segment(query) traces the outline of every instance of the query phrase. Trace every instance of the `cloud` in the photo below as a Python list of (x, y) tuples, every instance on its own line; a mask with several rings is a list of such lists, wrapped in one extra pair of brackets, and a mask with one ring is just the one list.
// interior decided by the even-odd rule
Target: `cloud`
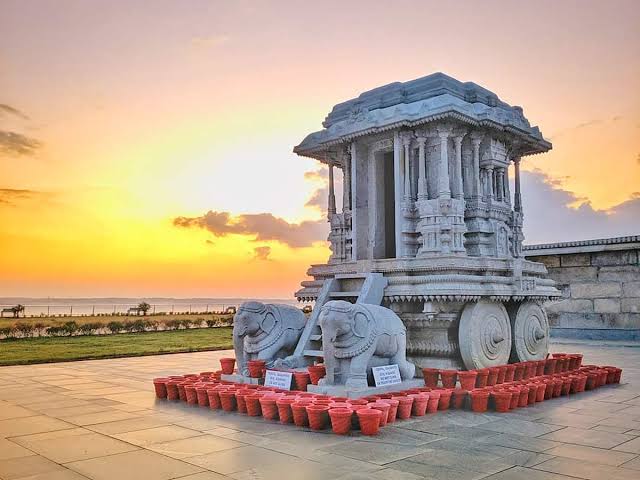
[[(314, 190), (309, 200), (305, 203), (305, 207), (307, 207), (318, 210), (325, 217), (328, 205), (328, 167), (322, 167), (316, 170), (305, 172), (304, 176), (305, 180), (320, 182), (322, 186)], [(341, 211), (342, 205), (343, 177), (340, 169), (334, 167), (334, 190), (336, 198), (336, 203), (337, 211)]]
[(44, 194), (44, 192), (40, 192), (31, 190), (24, 189), (20, 189), (0, 188), (0, 205), (6, 205), (15, 206), (17, 202), (24, 200), (34, 199), (33, 198)]
[(230, 39), (229, 35), (221, 34), (211, 34), (213, 35), (195, 37), (191, 39), (191, 45), (197, 50), (208, 49), (215, 48), (227, 43)]
[(543, 172), (538, 170), (522, 173), (522, 193), (525, 218), (524, 222), (525, 244), (570, 241), (640, 234), (640, 192), (636, 192), (626, 201), (606, 210), (595, 210), (588, 199), (580, 197), (569, 191), (562, 189), (559, 182)]
[(30, 120), (28, 116), (19, 110), (9, 105), (5, 104), (0, 104), (0, 116), (8, 115), (12, 115), (27, 121)]
[(37, 149), (41, 147), (41, 142), (33, 138), (14, 132), (0, 130), (0, 150), (8, 154), (21, 155), (33, 155)]
[(277, 241), (293, 248), (309, 247), (315, 242), (324, 241), (329, 233), (326, 220), (312, 221), (304, 221), (300, 223), (290, 223), (269, 213), (253, 214), (246, 214), (233, 216), (228, 212), (210, 211), (199, 217), (177, 217), (173, 220), (173, 224), (178, 227), (189, 228), (202, 228), (207, 230), (217, 237), (224, 237), (230, 234), (246, 235), (254, 237), (254, 241)]
[(260, 246), (254, 248), (254, 259), (257, 260), (261, 260), (265, 261), (270, 260), (269, 256), (272, 250), (270, 246)]

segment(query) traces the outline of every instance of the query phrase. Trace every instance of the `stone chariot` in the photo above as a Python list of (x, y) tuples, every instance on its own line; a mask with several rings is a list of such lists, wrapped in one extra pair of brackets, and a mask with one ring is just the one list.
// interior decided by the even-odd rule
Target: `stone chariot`
[[(297, 299), (316, 302), (293, 354), (281, 362), (291, 367), (303, 367), (323, 356), (323, 340), (319, 320), (323, 304), (339, 299), (356, 304), (383, 305), (397, 314), (406, 328), (406, 358), (419, 367), (478, 369), (518, 361), (541, 359), (547, 355), (549, 328), (543, 302), (560, 295), (542, 264), (523, 259), (523, 211), (520, 187), (520, 162), (523, 157), (551, 150), (551, 144), (525, 118), (521, 107), (508, 105), (488, 90), (470, 82), (463, 83), (439, 72), (413, 81), (384, 85), (334, 107), (323, 123), (323, 130), (308, 135), (293, 152), (318, 160), (329, 167), (328, 221), (330, 225), (331, 256), (326, 264), (313, 265), (307, 273), (314, 279), (302, 282)], [(333, 170), (342, 170), (342, 210), (337, 212)], [(513, 164), (513, 194), (510, 187), (509, 167)]]

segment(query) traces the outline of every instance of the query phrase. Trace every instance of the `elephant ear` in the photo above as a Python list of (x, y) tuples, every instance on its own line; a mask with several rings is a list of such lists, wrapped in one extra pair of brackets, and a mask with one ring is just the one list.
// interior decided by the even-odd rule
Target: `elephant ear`
[(369, 318), (365, 313), (360, 312), (356, 312), (353, 318), (353, 331), (354, 335), (360, 338), (364, 338), (367, 337), (370, 331)]
[(274, 314), (270, 312), (266, 312), (262, 320), (261, 325), (261, 329), (268, 334), (272, 331), (276, 324), (276, 320)]

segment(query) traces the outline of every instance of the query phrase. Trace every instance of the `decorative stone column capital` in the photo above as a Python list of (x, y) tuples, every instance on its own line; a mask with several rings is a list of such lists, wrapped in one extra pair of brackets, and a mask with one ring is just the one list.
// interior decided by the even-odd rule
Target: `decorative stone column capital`
[(450, 137), (453, 131), (453, 127), (451, 125), (445, 124), (441, 124), (436, 127), (437, 135), (442, 139), (446, 139)]
[(413, 138), (413, 134), (411, 132), (405, 131), (404, 132), (400, 132), (400, 139), (404, 147), (410, 146), (411, 142)]
[(461, 145), (464, 137), (464, 135), (457, 135), (453, 137), (453, 139), (457, 148), (460, 148)]
[(472, 143), (472, 144), (475, 148), (479, 147), (484, 137), (484, 133), (473, 131), (470, 135), (470, 139)]

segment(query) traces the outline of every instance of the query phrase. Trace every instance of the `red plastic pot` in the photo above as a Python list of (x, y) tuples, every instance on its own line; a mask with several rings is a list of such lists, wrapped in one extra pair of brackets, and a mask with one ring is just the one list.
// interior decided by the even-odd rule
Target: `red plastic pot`
[(483, 368), (485, 369), (477, 369), (476, 386), (478, 388), (483, 388), (487, 386), (487, 384), (489, 373), (489, 369), (487, 368)]
[(429, 392), (429, 398), (427, 408), (427, 413), (435, 413), (437, 412), (441, 394), (441, 391), (437, 391), (433, 390), (435, 391)]
[(507, 369), (505, 365), (503, 365), (495, 368), (498, 368), (498, 375), (497, 379), (496, 384), (501, 384), (505, 382), (505, 378), (507, 371)]
[(608, 373), (606, 369), (600, 369), (599, 372), (598, 383), (598, 387), (605, 385), (607, 383), (607, 379)]
[(547, 358), (545, 361), (544, 374), (547, 375), (551, 375), (555, 374), (556, 365), (557, 363), (557, 359), (553, 358)]
[(223, 374), (227, 374), (228, 375), (233, 374), (236, 360), (233, 358), (228, 357), (226, 358), (221, 358), (220, 361), (222, 372)]
[(366, 405), (370, 402), (364, 399), (360, 398), (358, 399), (347, 399), (346, 402), (352, 405)]
[(248, 416), (256, 417), (262, 415), (262, 411), (260, 401), (263, 395), (256, 393), (251, 393), (253, 394), (246, 395), (245, 398), (246, 409)]
[(306, 410), (308, 418), (309, 425), (312, 430), (321, 430), (325, 429), (328, 425), (329, 419), (329, 413), (328, 415), (329, 407), (326, 405), (320, 405), (312, 404), (307, 406), (306, 405)]
[(392, 398), (388, 399), (383, 398), (379, 401), (389, 404), (390, 406), (387, 419), (387, 423), (394, 423), (396, 420), (397, 416), (397, 412), (399, 404), (398, 400)]
[(570, 377), (566, 377), (562, 379), (563, 382), (561, 390), (561, 395), (568, 395), (570, 392), (572, 383), (572, 379)]
[(516, 367), (514, 364), (509, 364), (511, 365), (506, 365), (504, 366), (505, 370), (505, 377), (504, 382), (510, 382), (514, 381), (514, 379)]
[(495, 411), (503, 413), (508, 411), (510, 407), (512, 392), (505, 390), (501, 390), (490, 393), (493, 399)]
[(613, 383), (618, 384), (620, 383), (621, 379), (622, 369), (620, 368), (616, 368), (614, 379)]
[(515, 365), (514, 363), (515, 369), (515, 371), (513, 379), (515, 381), (519, 381), (523, 379), (524, 375), (525, 366), (521, 363), (516, 363)]
[(328, 412), (330, 419), (333, 432), (340, 435), (346, 435), (351, 431), (353, 410), (349, 408), (330, 408)]
[(293, 416), (292, 412), (291, 405), (298, 400), (294, 397), (284, 396), (276, 400), (276, 404), (278, 409), (278, 416), (280, 420), (280, 423), (284, 424), (293, 422)]
[(210, 409), (220, 409), (221, 407), (221, 403), (219, 395), (219, 391), (215, 388), (208, 388), (207, 391), (208, 400)]
[(536, 362), (536, 371), (535, 376), (540, 376), (544, 375), (545, 361), (543, 360), (541, 360)]
[(412, 410), (413, 398), (409, 396), (404, 397), (402, 396), (392, 398), (399, 401), (397, 416), (398, 419), (406, 419), (410, 418)]
[(306, 410), (306, 407), (312, 403), (308, 400), (299, 400), (292, 404), (291, 405), (293, 420), (295, 425), (301, 427), (308, 426), (308, 418)]
[(440, 396), (438, 406), (438, 410), (444, 411), (449, 409), (452, 395), (453, 389), (448, 389), (444, 390), (440, 390)]
[[(388, 419), (390, 407), (390, 404), (385, 402), (377, 401), (369, 404), (370, 408), (373, 409), (379, 410), (383, 413), (380, 419), (380, 427), (386, 426)], [(415, 405), (415, 400), (414, 403)]]
[(429, 398), (429, 393), (421, 393), (419, 394), (413, 394), (409, 396), (413, 398), (412, 410), (411, 412), (412, 416), (424, 416), (426, 412), (427, 407)]
[(293, 376), (295, 381), (296, 389), (303, 392), (307, 390), (307, 385), (311, 382), (309, 373), (305, 371), (306, 372), (294, 372)]
[(278, 408), (276, 404), (278, 397), (273, 396), (269, 395), (263, 395), (259, 400), (260, 406), (262, 413), (263, 417), (268, 420), (274, 420), (278, 419)]
[(308, 369), (310, 377), (310, 380), (313, 385), (317, 385), (321, 378), (325, 377), (326, 373), (326, 369), (324, 365), (316, 365), (312, 366), (309, 366)]
[(221, 402), (222, 409), (227, 412), (230, 412), (236, 410), (236, 403), (235, 392), (228, 390), (220, 391), (219, 394)]
[(475, 387), (477, 375), (477, 371), (473, 370), (466, 371), (458, 371), (458, 378), (460, 385), (463, 390), (470, 390)]
[(451, 402), (452, 408), (456, 409), (460, 409), (464, 408), (465, 402), (468, 394), (468, 390), (462, 389), (455, 389), (452, 393)]
[(201, 386), (196, 388), (197, 400), (198, 405), (204, 407), (209, 406), (209, 403), (207, 391), (207, 386)]
[(528, 399), (529, 387), (526, 385), (520, 385), (520, 391), (519, 396), (518, 407), (526, 407), (528, 404)]
[(537, 391), (537, 385), (531, 382), (527, 384), (528, 390), (528, 398), (527, 403), (528, 405), (532, 405), (536, 403)]
[(254, 392), (248, 389), (239, 389), (241, 390), (236, 390), (235, 394), (238, 413), (247, 414), (246, 398), (248, 395), (252, 395)]
[(513, 386), (508, 389), (508, 391), (512, 394), (509, 408), (512, 409), (518, 408), (521, 388), (519, 387), (521, 386)]
[(167, 398), (167, 390), (166, 385), (169, 380), (168, 378), (155, 378), (153, 381), (156, 397), (160, 399), (164, 399)]
[(262, 360), (251, 360), (247, 362), (247, 366), (249, 373), (250, 378), (262, 378), (266, 367), (266, 361)]
[(358, 411), (362, 409), (368, 409), (370, 408), (369, 404), (365, 405), (351, 405), (350, 409), (352, 409), (354, 413), (352, 416), (352, 428), (354, 429), (358, 429), (360, 428), (358, 416), (356, 415), (357, 411)]
[(478, 413), (486, 412), (488, 407), (489, 392), (484, 390), (473, 390), (470, 392), (471, 400), (471, 411)]
[(536, 402), (540, 402), (544, 400), (545, 396), (546, 386), (546, 384), (542, 382), (538, 382), (534, 384), (536, 389), (536, 396), (535, 400)]
[(440, 370), (440, 375), (443, 387), (446, 388), (454, 388), (456, 384), (457, 376), (458, 371), (454, 370)]
[(425, 386), (433, 388), (437, 387), (439, 375), (439, 370), (434, 368), (423, 368), (422, 370)]
[(555, 398), (560, 396), (562, 391), (563, 381), (562, 379), (558, 378), (554, 379), (553, 378), (553, 383), (554, 387), (552, 396)]
[(364, 435), (374, 435), (378, 434), (379, 430), (382, 413), (382, 411), (375, 409), (370, 408), (366, 409), (361, 409), (356, 412), (360, 425), (361, 433)]
[(500, 371), (500, 367), (490, 367), (489, 370), (489, 374), (487, 380), (487, 386), (493, 386), (497, 384), (498, 378)]
[(175, 380), (170, 380), (172, 381), (167, 382), (166, 386), (167, 394), (167, 399), (172, 401), (176, 401), (179, 400), (179, 394), (178, 385), (179, 381)]
[(197, 398), (196, 385), (194, 384), (190, 384), (185, 386), (185, 390), (186, 398), (187, 403), (191, 405), (197, 405), (198, 402)]
[(536, 370), (537, 366), (535, 361), (526, 361), (528, 362), (524, 362), (525, 366), (524, 375), (523, 379), (527, 380), (535, 376), (536, 374)]
[[(177, 384), (179, 399), (182, 401), (186, 401), (186, 397), (185, 386), (191, 383), (189, 382), (184, 382), (184, 381)], [(597, 375), (596, 377), (596, 382), (597, 380)]]

